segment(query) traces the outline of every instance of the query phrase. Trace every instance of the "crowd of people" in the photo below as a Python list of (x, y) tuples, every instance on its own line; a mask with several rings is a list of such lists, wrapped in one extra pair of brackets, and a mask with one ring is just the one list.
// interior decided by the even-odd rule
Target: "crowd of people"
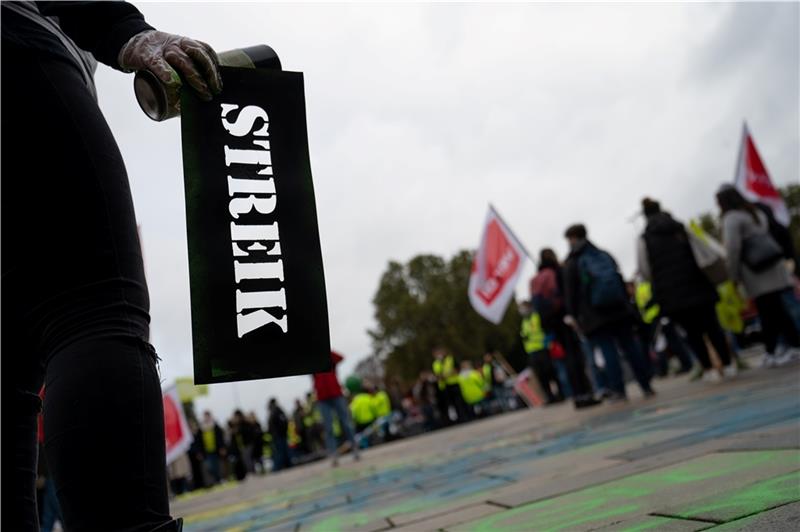
[[(537, 273), (529, 281), (529, 298), (518, 305), (522, 316), (520, 335), (544, 405), (571, 400), (576, 409), (628, 400), (626, 381), (634, 379), (645, 398), (654, 396), (653, 378), (692, 373), (694, 379), (712, 383), (736, 377), (745, 364), (738, 356), (750, 304), (756, 310), (748, 315), (759, 323), (764, 351), (761, 367), (781, 367), (800, 355), (800, 284), (794, 274), (796, 259), (788, 230), (776, 222), (768, 208), (746, 201), (736, 189), (725, 186), (716, 195), (722, 214), (722, 244), (717, 245), (709, 235), (676, 221), (657, 201), (647, 198), (641, 203), (647, 226), (637, 242), (637, 274), (633, 280), (625, 281), (614, 258), (589, 240), (586, 227), (577, 223), (564, 232), (571, 251), (562, 264), (552, 249), (540, 250)], [(527, 406), (531, 401), (514, 386), (518, 375), (499, 352), (487, 352), (481, 360), (458, 359), (446, 346), (438, 346), (432, 351), (431, 365), (410, 388), (404, 389), (396, 379), (381, 381), (349, 376), (342, 387), (335, 370), (344, 357), (331, 351), (331, 371), (313, 375), (313, 388), (288, 416), (274, 398), (269, 400), (267, 429), (263, 431), (254, 412), (245, 415), (237, 409), (224, 430), (207, 411), (200, 422), (191, 421), (195, 440), (185, 459), (169, 466), (171, 483), (174, 493), (267, 472), (267, 459), (273, 471), (328, 457), (335, 467), (341, 454), (349, 451), (357, 461), (361, 448)]]
[(695, 376), (709, 383), (736, 377), (743, 363), (739, 358), (737, 336), (743, 332), (742, 311), (754, 305), (765, 350), (760, 363), (762, 367), (780, 367), (800, 356), (800, 300), (798, 296), (797, 261), (789, 231), (775, 220), (769, 207), (747, 201), (733, 186), (722, 186), (715, 197), (722, 213), (722, 245), (718, 245), (708, 234), (678, 222), (654, 200), (647, 198), (641, 203), (647, 226), (636, 244), (638, 269), (635, 280), (625, 282), (614, 258), (589, 240), (586, 227), (578, 223), (564, 232), (571, 252), (561, 265), (551, 249), (540, 251), (538, 274), (530, 281), (530, 299), (519, 306), (523, 317), (522, 333), (533, 371), (549, 403), (572, 397), (576, 408), (627, 400), (622, 357), (626, 360), (645, 398), (656, 394), (650, 383), (654, 376), (667, 376), (671, 357), (677, 361), (677, 375), (697, 369)]

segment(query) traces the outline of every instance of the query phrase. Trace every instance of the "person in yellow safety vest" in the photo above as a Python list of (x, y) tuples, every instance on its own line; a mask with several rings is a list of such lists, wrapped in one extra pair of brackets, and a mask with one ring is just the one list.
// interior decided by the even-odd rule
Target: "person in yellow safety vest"
[(487, 395), (491, 392), (494, 379), (493, 378), (494, 369), (492, 363), (491, 354), (488, 353), (484, 355), (484, 362), (482, 366), (482, 375), (484, 387), (484, 391)]
[[(694, 364), (684, 342), (675, 328), (675, 324), (671, 321), (659, 319), (660, 315), (660, 306), (654, 302), (652, 294), (652, 286), (650, 282), (641, 280), (636, 286), (634, 296), (637, 307), (644, 323), (642, 341), (647, 351), (654, 350), (657, 358), (655, 370), (660, 377), (666, 377), (669, 371), (669, 364), (667, 356), (667, 350), (678, 358), (681, 365), (678, 374), (689, 372)], [(660, 348), (657, 333), (662, 333), (666, 344), (666, 349)]]
[(521, 329), (520, 334), (522, 338), (524, 349), (528, 355), (544, 350), (546, 345), (546, 336), (541, 324), (540, 317), (538, 313), (530, 311), (531, 307), (528, 303), (523, 303), (520, 307), (529, 311), (528, 315), (524, 317), (521, 323)]
[[(433, 350), (434, 359), (432, 368), (438, 382), (442, 400), (439, 405), (443, 424), (449, 424), (454, 421), (457, 422), (465, 421), (468, 417), (467, 408), (462, 396), (459, 384), (459, 376), (453, 355), (444, 347), (439, 346)], [(455, 414), (455, 420), (451, 419), (451, 408)]]
[(385, 390), (378, 390), (372, 397), (373, 409), (375, 416), (378, 418), (389, 416), (392, 412), (392, 408), (390, 398), (388, 394)]
[(486, 396), (484, 389), (484, 380), (482, 374), (475, 369), (470, 361), (466, 360), (461, 362), (461, 371), (459, 374), (459, 386), (463, 399), (468, 406), (468, 415), (471, 419), (476, 416), (475, 406), (482, 401)]
[(740, 334), (744, 329), (744, 321), (742, 317), (742, 313), (747, 307), (745, 300), (739, 292), (736, 285), (733, 281), (728, 280), (717, 286), (717, 290), (719, 295), (719, 300), (716, 305), (716, 309), (718, 320), (723, 329), (736, 334)]
[(296, 424), (293, 419), (289, 421), (287, 435), (288, 433), (288, 444), (291, 449), (295, 449), (299, 447), (302, 442), (301, 436), (298, 432)]
[(351, 412), (356, 429), (356, 432), (361, 432), (371, 424), (376, 418), (373, 406), (373, 400), (371, 394), (358, 387), (354, 390), (354, 394), (351, 400), (350, 407)]
[(551, 404), (564, 400), (560, 393), (553, 394), (553, 383), (558, 389), (559, 383), (557, 374), (552, 362), (547, 344), (545, 332), (541, 324), (540, 315), (534, 311), (530, 302), (526, 301), (519, 304), (519, 309), (522, 316), (520, 331), (524, 349), (529, 356), (529, 364), (535, 376), (544, 395), (544, 402)]
[(653, 323), (660, 313), (660, 306), (654, 302), (652, 296), (652, 286), (650, 282), (642, 281), (636, 285), (635, 296), (636, 303), (642, 318), (645, 324), (649, 324)]

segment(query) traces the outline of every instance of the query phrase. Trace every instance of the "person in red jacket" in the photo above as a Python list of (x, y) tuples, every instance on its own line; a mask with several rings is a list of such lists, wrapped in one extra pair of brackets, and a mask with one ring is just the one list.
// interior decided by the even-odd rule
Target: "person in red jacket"
[(331, 359), (332, 367), (330, 371), (313, 375), (314, 387), (318, 406), (323, 419), (325, 434), (326, 447), (328, 455), (332, 457), (334, 467), (338, 465), (338, 448), (333, 429), (333, 415), (336, 414), (345, 437), (349, 440), (356, 460), (360, 458), (354, 434), (354, 430), (347, 403), (343, 395), (336, 373), (336, 366), (344, 359), (341, 355), (331, 350)]

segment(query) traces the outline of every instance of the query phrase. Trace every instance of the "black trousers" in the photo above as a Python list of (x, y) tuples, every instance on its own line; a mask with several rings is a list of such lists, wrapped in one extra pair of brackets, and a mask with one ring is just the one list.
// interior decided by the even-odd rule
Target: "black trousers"
[(2, 528), (6, 530), (37, 530), (35, 488), (37, 416), (41, 406), (36, 395), (44, 382), (46, 389), (44, 416), (45, 452), (62, 510), (65, 528), (70, 531), (148, 530), (169, 521), (162, 402), (155, 352), (149, 342), (149, 302), (128, 179), (119, 150), (101, 112), (75, 66), (61, 59), (19, 48), (4, 40), (2, 50), (2, 403), (3, 444)]
[(565, 353), (565, 361), (567, 368), (568, 375), (573, 394), (573, 400), (585, 399), (593, 396), (593, 389), (591, 383), (587, 377), (584, 362), (585, 358), (581, 344), (575, 332), (560, 320), (555, 325), (553, 331), (557, 340), (564, 347)]
[[(545, 402), (553, 402), (562, 398), (559, 381), (548, 350), (541, 350), (529, 354), (529, 365), (534, 373), (545, 397)], [(557, 395), (552, 392), (551, 382), (556, 383), (559, 391)]]
[(706, 335), (719, 356), (722, 364), (727, 367), (731, 362), (730, 349), (727, 340), (719, 323), (714, 304), (699, 306), (673, 313), (669, 316), (687, 332), (687, 342), (698, 359), (704, 369), (710, 369), (712, 365), (708, 351), (702, 335)]
[[(758, 311), (762, 329), (763, 340), (768, 353), (775, 354), (779, 336), (783, 336), (785, 342), (793, 347), (800, 347), (800, 334), (797, 330), (783, 300), (784, 290), (762, 295), (754, 299)], [(792, 290), (790, 287), (785, 290)]]

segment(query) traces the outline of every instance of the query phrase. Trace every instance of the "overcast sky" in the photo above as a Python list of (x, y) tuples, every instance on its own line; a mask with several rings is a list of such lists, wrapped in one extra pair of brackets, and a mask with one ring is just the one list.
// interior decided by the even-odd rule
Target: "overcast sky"
[[(800, 180), (799, 86), (800, 12), (797, 4), (595, 5), (337, 5), (227, 4), (138, 4), (148, 20), (157, 29), (199, 38), (220, 51), (262, 43), (271, 45), (280, 55), (284, 69), (305, 72), (310, 149), (327, 286), (332, 345), (347, 356), (340, 378), (371, 351), (367, 330), (373, 326), (372, 297), (388, 260), (406, 261), (420, 252), (445, 255), (477, 245), (488, 201), (492, 202), (531, 252), (550, 245), (565, 254), (564, 227), (584, 221), (594, 242), (615, 254), (629, 276), (634, 270), (634, 241), (642, 222), (630, 222), (644, 195), (652, 196), (683, 220), (713, 208), (713, 193), (720, 183), (732, 180), (742, 123), (746, 119), (773, 180), (780, 186)], [(101, 66), (97, 75), (100, 102), (127, 162), (142, 237), (151, 296), (152, 340), (161, 355), (164, 382), (192, 374), (188, 270), (179, 120), (153, 123), (137, 108), (130, 77)], [(225, 419), (237, 402), (263, 419), (267, 397), (275, 394), (286, 407), (310, 386), (309, 376), (212, 386), (210, 395), (197, 403)]]

